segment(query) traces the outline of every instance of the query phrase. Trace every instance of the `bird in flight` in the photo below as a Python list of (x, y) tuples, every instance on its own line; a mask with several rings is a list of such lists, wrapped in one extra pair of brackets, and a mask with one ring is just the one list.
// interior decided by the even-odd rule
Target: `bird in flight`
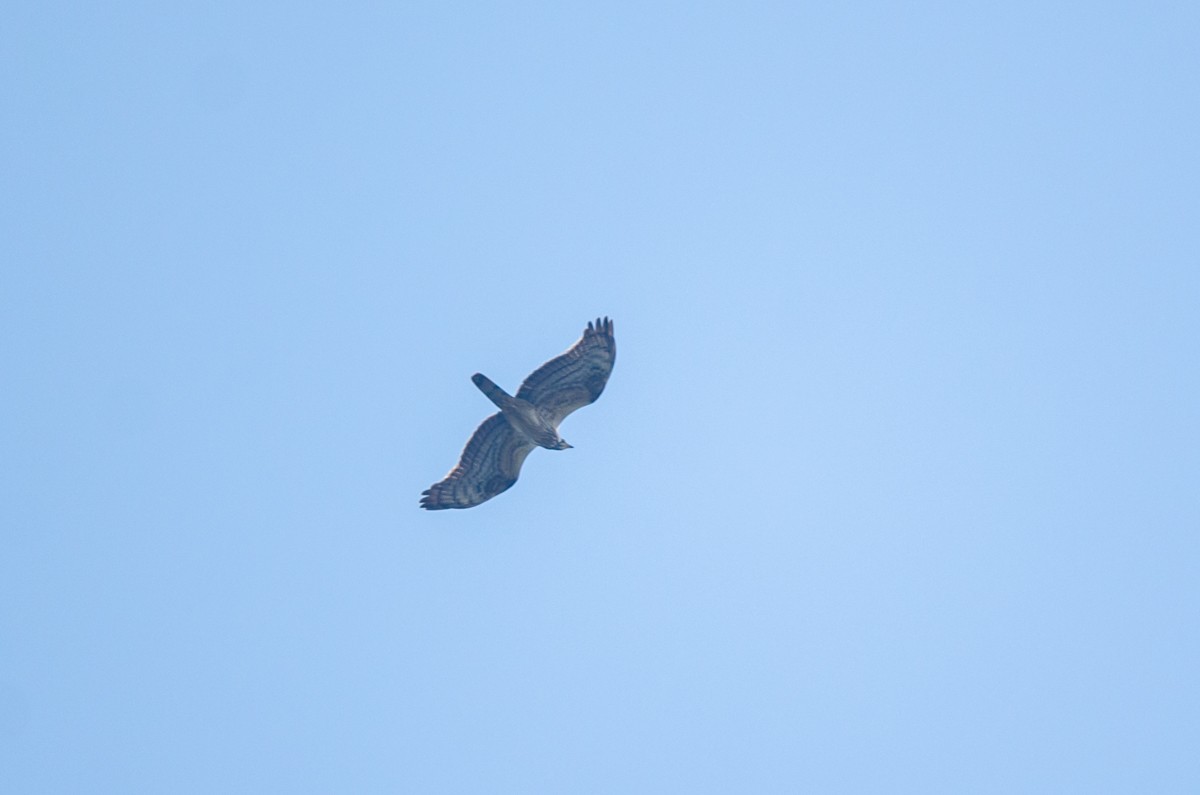
[(501, 410), (483, 421), (468, 441), (457, 465), (441, 480), (422, 493), (421, 507), (430, 510), (474, 507), (505, 491), (516, 482), (524, 460), (536, 446), (558, 451), (572, 447), (558, 433), (559, 424), (572, 412), (595, 401), (604, 390), (614, 365), (616, 350), (613, 322), (606, 317), (589, 323), (581, 338), (567, 351), (543, 364), (525, 379), (514, 398), (484, 375), (476, 373), (471, 380)]

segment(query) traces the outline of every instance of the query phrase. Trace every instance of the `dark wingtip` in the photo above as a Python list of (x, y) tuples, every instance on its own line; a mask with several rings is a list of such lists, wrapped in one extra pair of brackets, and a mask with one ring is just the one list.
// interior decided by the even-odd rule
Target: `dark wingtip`
[(420, 507), (427, 510), (434, 510), (438, 506), (434, 506), (432, 502), (432, 489), (427, 489), (422, 492), (421, 500), (419, 502)]
[(605, 316), (588, 322), (587, 332), (594, 334), (604, 334), (610, 336), (613, 334), (614, 323), (609, 317)]

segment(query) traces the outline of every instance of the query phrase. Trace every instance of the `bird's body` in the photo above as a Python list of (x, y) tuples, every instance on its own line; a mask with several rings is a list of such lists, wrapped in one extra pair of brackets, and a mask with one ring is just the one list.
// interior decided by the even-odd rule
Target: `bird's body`
[(537, 446), (558, 451), (572, 447), (558, 434), (558, 426), (571, 412), (596, 400), (604, 390), (615, 361), (615, 338), (612, 320), (605, 318), (589, 323), (581, 339), (565, 353), (548, 361), (526, 378), (514, 397), (479, 372), (472, 377), (473, 382), (501, 411), (485, 420), (474, 433), (464, 449), (458, 464), (446, 477), (423, 492), (420, 506), (430, 510), (473, 507), (510, 488), (516, 481), (525, 458)]
[(539, 446), (557, 450), (571, 447), (560, 436), (553, 422), (553, 416), (546, 410), (538, 408), (528, 401), (510, 396), (484, 375), (477, 373), (471, 378), (479, 388), (500, 410), (518, 435)]

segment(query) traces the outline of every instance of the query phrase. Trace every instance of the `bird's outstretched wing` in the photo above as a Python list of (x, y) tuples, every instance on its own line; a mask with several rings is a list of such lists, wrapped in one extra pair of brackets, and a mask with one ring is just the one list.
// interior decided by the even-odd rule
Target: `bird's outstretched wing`
[(517, 434), (502, 413), (496, 413), (487, 418), (476, 430), (466, 445), (457, 466), (442, 480), (423, 492), (420, 507), (430, 510), (473, 507), (505, 491), (516, 482), (523, 462), (535, 445)]
[(556, 426), (572, 412), (595, 401), (603, 392), (615, 362), (616, 348), (613, 322), (606, 317), (589, 323), (580, 340), (564, 353), (546, 362), (526, 378), (516, 396), (550, 413), (552, 422)]

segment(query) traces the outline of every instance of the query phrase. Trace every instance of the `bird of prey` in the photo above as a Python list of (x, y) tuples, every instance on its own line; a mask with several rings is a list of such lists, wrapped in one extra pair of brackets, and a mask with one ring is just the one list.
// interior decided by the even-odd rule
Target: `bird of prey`
[(501, 410), (483, 421), (468, 441), (455, 468), (422, 494), (421, 507), (430, 510), (474, 507), (505, 491), (516, 482), (524, 460), (536, 446), (558, 451), (572, 447), (558, 433), (559, 424), (572, 412), (595, 401), (603, 392), (614, 365), (616, 350), (613, 322), (606, 317), (589, 323), (580, 340), (564, 353), (546, 362), (525, 379), (514, 398), (485, 376), (476, 372), (471, 381)]

